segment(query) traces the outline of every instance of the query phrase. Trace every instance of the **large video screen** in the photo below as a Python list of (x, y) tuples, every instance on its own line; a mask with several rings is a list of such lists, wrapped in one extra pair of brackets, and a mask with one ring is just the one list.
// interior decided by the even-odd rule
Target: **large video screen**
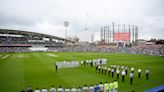
[(114, 35), (114, 40), (117, 41), (129, 41), (130, 39), (130, 33), (128, 32), (115, 32)]

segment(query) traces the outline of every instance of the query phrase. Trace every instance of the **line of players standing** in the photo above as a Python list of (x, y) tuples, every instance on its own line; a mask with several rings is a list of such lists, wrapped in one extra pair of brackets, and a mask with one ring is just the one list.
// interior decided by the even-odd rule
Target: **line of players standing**
[[(122, 78), (122, 82), (126, 81), (125, 80), (126, 75), (128, 75), (128, 66), (113, 65), (112, 65), (109, 67), (101, 65), (97, 65), (96, 68), (96, 72), (97, 70), (99, 74), (100, 73), (110, 76), (111, 75), (113, 79), (115, 73), (116, 73), (117, 79), (118, 81), (120, 74), (120, 70), (121, 72)], [(131, 67), (131, 70), (129, 75), (130, 79), (130, 83), (132, 86), (134, 76), (134, 72), (135, 68), (133, 67)], [(146, 76), (146, 80), (148, 80), (149, 76), (149, 73), (150, 71), (147, 67), (145, 72)], [(141, 77), (141, 73), (142, 71), (139, 67), (138, 70), (138, 77), (140, 80)]]
[[(100, 61), (100, 65), (96, 65), (96, 71), (98, 71), (98, 73), (101, 73), (106, 75), (107, 73), (109, 77), (111, 73), (112, 78), (113, 78), (115, 73), (116, 73), (117, 79), (118, 81), (120, 74), (120, 70), (121, 72), (122, 78), (122, 82), (126, 81), (125, 80), (125, 76), (128, 75), (128, 68), (130, 67), (126, 66), (115, 65), (111, 65), (110, 67), (108, 67), (104, 65), (102, 65), (101, 59)], [(130, 82), (131, 86), (133, 84), (134, 72), (135, 68), (133, 67), (131, 67), (130, 74), (129, 73)], [(92, 60), (89, 60), (85, 61), (81, 61), (81, 65), (84, 66), (91, 64), (90, 65), (92, 68), (93, 66), (93, 61)], [(149, 77), (149, 72), (150, 72), (149, 68), (146, 68), (145, 72), (146, 78), (147, 81)], [(142, 69), (140, 68), (138, 68), (138, 76), (139, 80), (141, 77)]]

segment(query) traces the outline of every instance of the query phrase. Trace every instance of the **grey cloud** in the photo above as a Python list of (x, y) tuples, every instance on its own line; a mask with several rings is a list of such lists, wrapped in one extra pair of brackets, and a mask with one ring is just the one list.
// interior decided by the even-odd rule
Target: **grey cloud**
[[(86, 40), (91, 38), (92, 37), (88, 37), (94, 32), (99, 32), (100, 30), (100, 26), (102, 26), (106, 24), (104, 23), (110, 24), (114, 21), (117, 24), (131, 24), (138, 25), (139, 27), (139, 38), (143, 38), (145, 39), (154, 37), (159, 38), (163, 38), (164, 36), (163, 31), (164, 33), (164, 5), (163, 0), (109, 0), (99, 0), (101, 1), (95, 0), (41, 0), (0, 0), (0, 27), (3, 28), (14, 28), (27, 30), (36, 31), (44, 33), (51, 33), (54, 35), (55, 35), (57, 31), (59, 36), (63, 36), (63, 23), (64, 21), (68, 21), (70, 22), (69, 31), (70, 36), (78, 35), (82, 40)], [(86, 24), (86, 15), (88, 13), (88, 21)], [(85, 31), (84, 28), (87, 26), (89, 30)], [(88, 35), (86, 38), (85, 34), (87, 34)], [(53, 33), (53, 32), (54, 30), (57, 30)], [(50, 31), (45, 31), (45, 30), (49, 30)], [(53, 28), (56, 27), (58, 28)]]

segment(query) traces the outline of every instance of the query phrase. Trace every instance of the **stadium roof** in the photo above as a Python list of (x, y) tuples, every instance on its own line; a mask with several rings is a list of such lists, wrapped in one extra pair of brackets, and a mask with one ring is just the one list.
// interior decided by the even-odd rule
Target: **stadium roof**
[(54, 39), (59, 40), (71, 42), (75, 42), (73, 41), (59, 37), (46, 34), (33, 32), (25, 31), (19, 30), (5, 29), (0, 29), (0, 34), (4, 34), (17, 35), (22, 35), (26, 37), (33, 38), (33, 37), (46, 38)]

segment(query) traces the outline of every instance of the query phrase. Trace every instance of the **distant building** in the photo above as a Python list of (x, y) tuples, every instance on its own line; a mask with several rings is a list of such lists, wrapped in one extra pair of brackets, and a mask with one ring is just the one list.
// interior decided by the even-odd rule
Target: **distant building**
[(81, 41), (80, 40), (79, 45), (85, 46), (89, 46), (91, 44), (89, 42), (85, 41)]
[(142, 39), (138, 39), (138, 45), (145, 45), (146, 41), (147, 40)]
[(155, 45), (157, 43), (149, 41), (148, 41), (144, 44), (147, 45)]
[(73, 45), (78, 45), (79, 43), (79, 39), (76, 35), (75, 37), (67, 37), (67, 40), (73, 41), (75, 43), (67, 42), (67, 44), (68, 46)]

